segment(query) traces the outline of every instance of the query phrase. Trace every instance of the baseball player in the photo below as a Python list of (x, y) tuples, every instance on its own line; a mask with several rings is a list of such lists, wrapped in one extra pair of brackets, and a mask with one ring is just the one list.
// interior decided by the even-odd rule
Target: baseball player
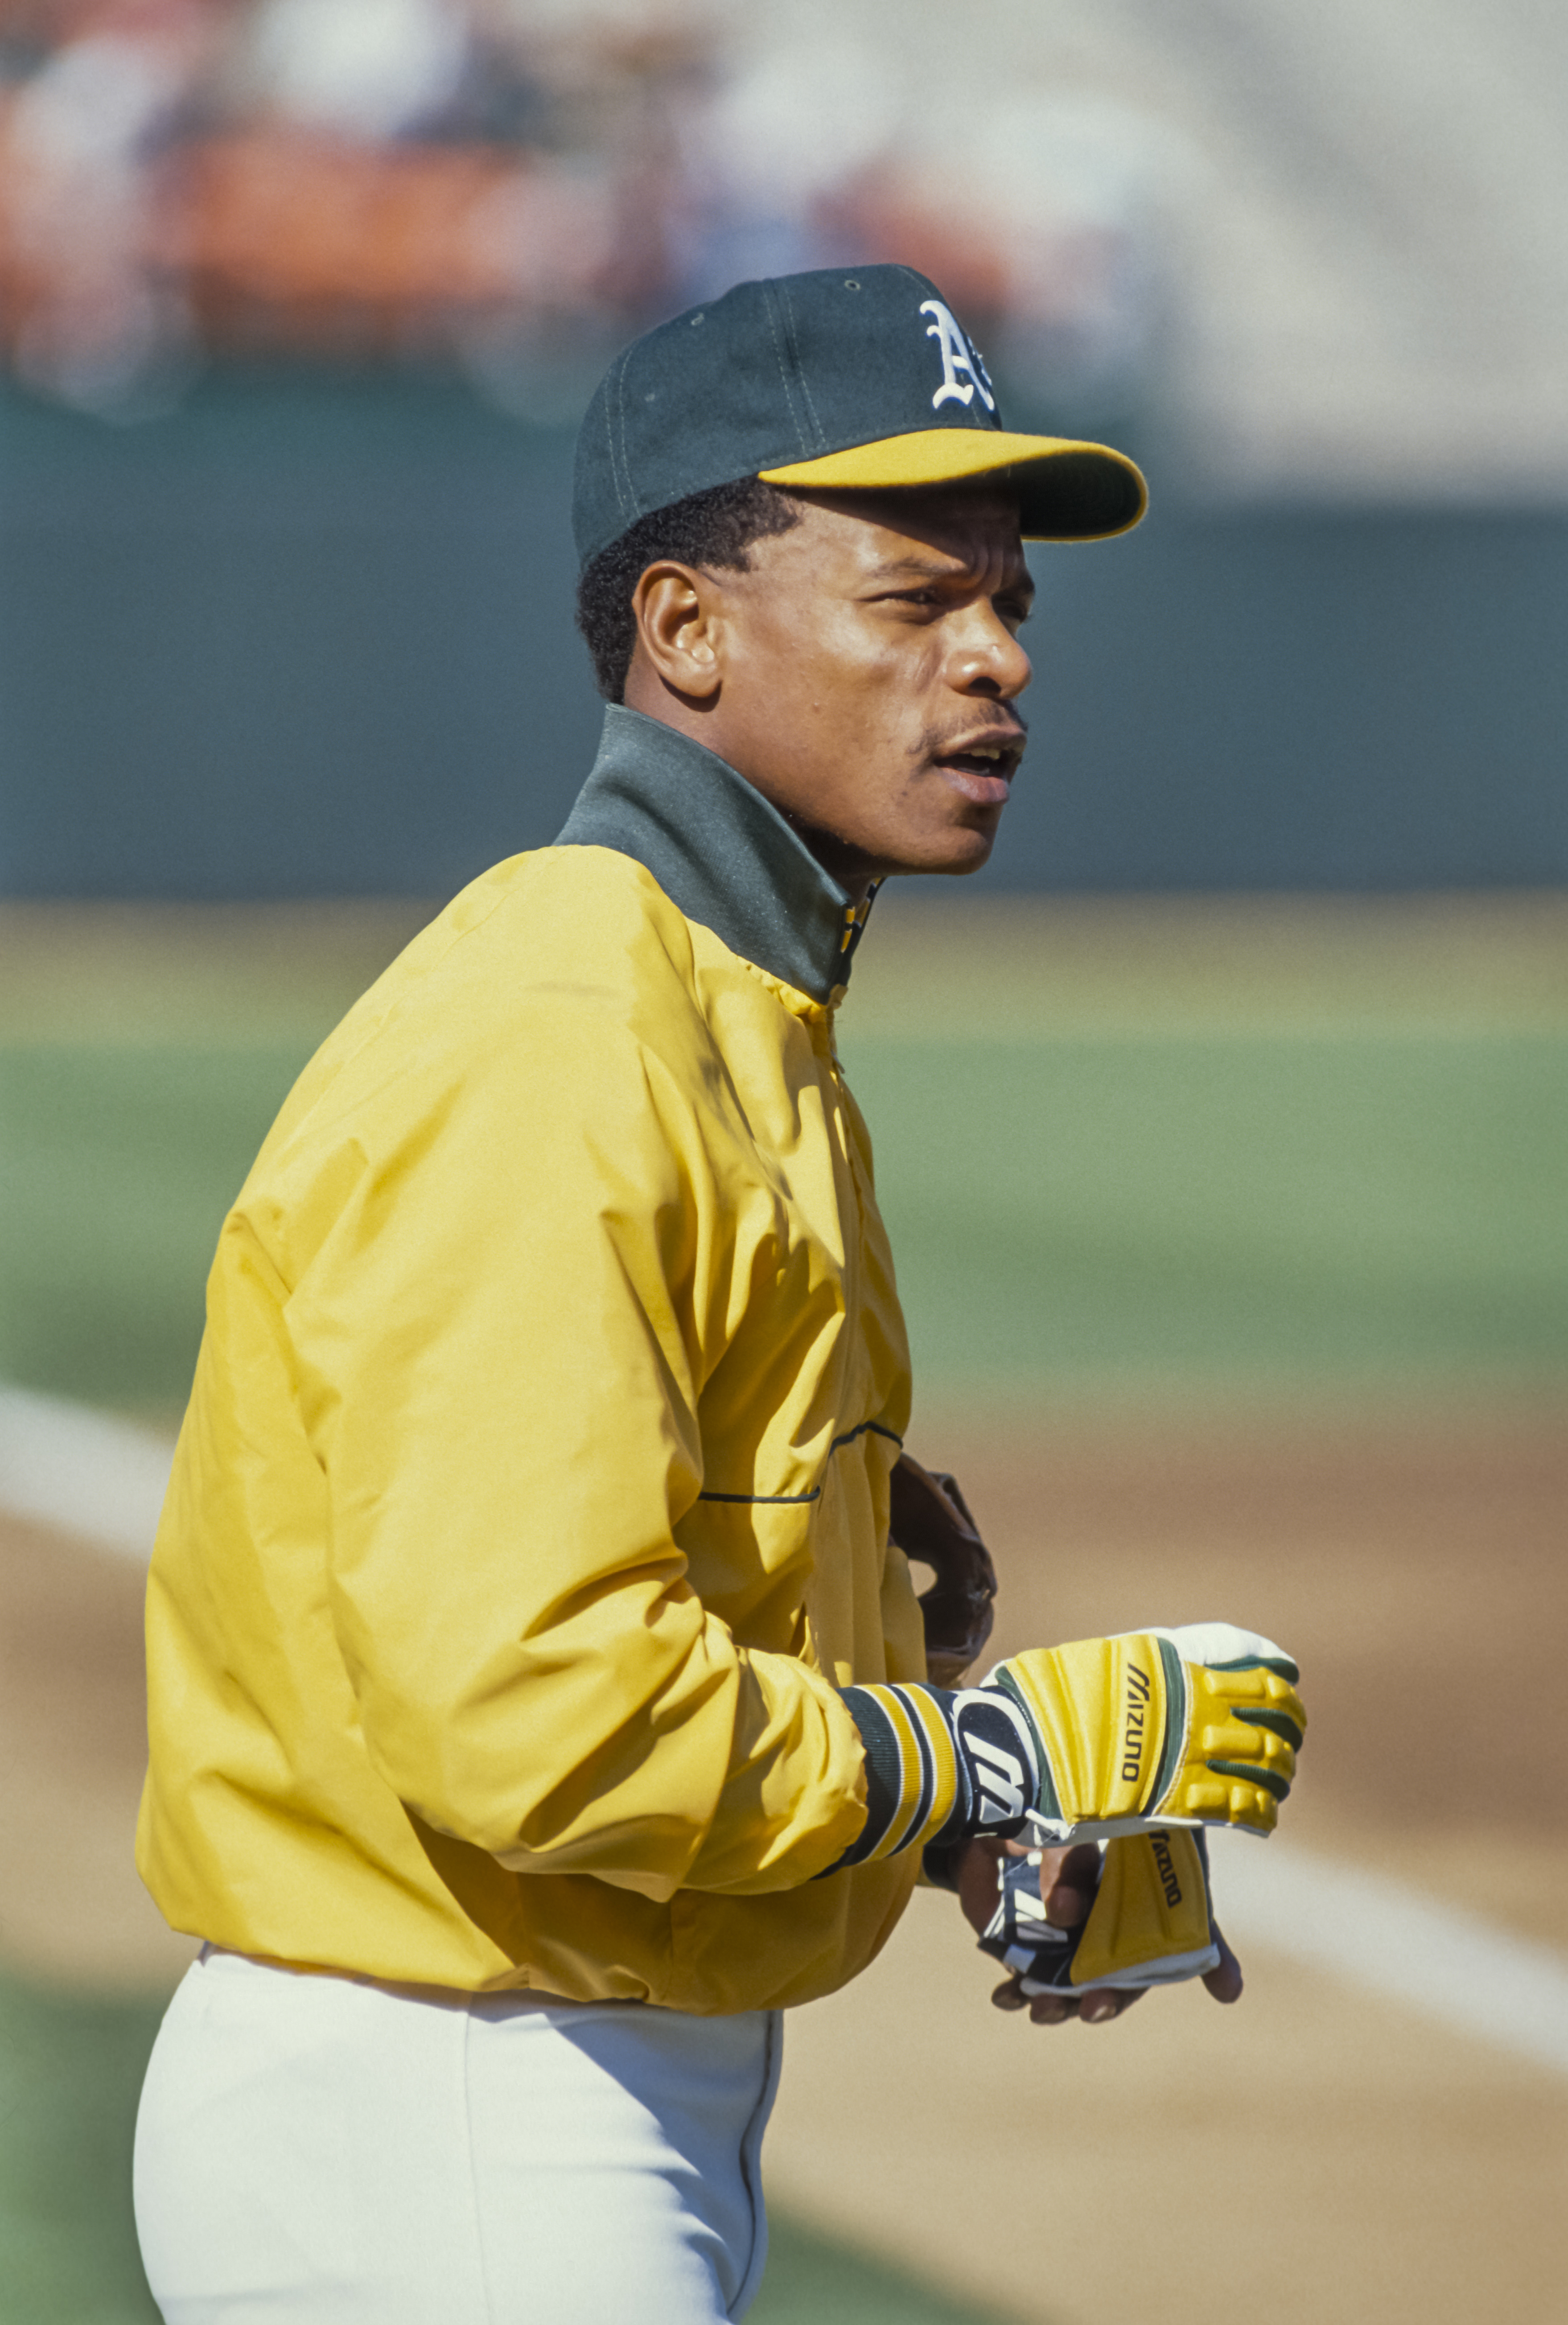
[[(1025, 537), (1087, 541), (1137, 522), (1144, 483), (1113, 449), (1006, 431), (981, 358), (931, 282), (882, 265), (749, 283), (645, 335), (613, 363), (582, 427), (575, 486), (580, 618), (608, 704), (599, 756), (556, 844), (501, 864), (461, 894), (354, 1008), (295, 1086), (225, 1225), (209, 1284), (207, 1329), (150, 1579), (150, 1756), (138, 1862), (165, 1915), (204, 1941), (153, 2052), (138, 2125), (135, 2202), (148, 2276), (168, 2325), (693, 2322), (744, 2313), (765, 2249), (756, 2159), (778, 2070), (781, 2014), (855, 1978), (886, 1942), (920, 1873), (953, 1887), (1036, 2016), (1108, 2015), (1147, 1982), (1193, 1973), (1235, 1990), (1211, 1927), (1201, 1846), (1206, 1826), (1272, 1827), (1303, 1736), (1294, 1667), (1270, 1642), (1214, 1624), (1035, 1650), (960, 1685), (988, 1629), (994, 1577), (958, 1489), (908, 1458), (909, 1362), (865, 1130), (835, 1052), (834, 1024), (879, 880), (984, 864), (1024, 746)], [(917, 1601), (909, 1556), (938, 1577)]]

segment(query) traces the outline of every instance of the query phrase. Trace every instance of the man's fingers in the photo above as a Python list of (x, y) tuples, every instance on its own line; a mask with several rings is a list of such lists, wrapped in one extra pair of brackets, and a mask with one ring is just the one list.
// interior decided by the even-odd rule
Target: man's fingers
[(1108, 2023), (1122, 2015), (1142, 1997), (1145, 1988), (1132, 1989), (1106, 1989), (1086, 1996), (1079, 2005), (1079, 2015), (1083, 2023), (1092, 2024)]
[(1049, 1890), (1043, 1893), (1047, 1923), (1053, 1927), (1064, 1930), (1077, 1929), (1086, 1921), (1094, 1903), (1094, 1892), (1090, 1889), (1081, 1889), (1058, 1880)]
[(965, 1848), (957, 1867), (957, 1887), (960, 1907), (967, 1920), (976, 1931), (983, 1933), (996, 1907), (1001, 1863), (1002, 1843), (977, 1839)]
[(993, 1991), (991, 1997), (993, 2005), (1007, 2012), (1015, 2013), (1027, 2009), (1034, 2024), (1054, 2024), (1077, 2015), (1079, 2005), (1073, 1997), (1054, 1993), (1032, 1998), (1025, 1995), (1019, 1977), (1015, 1977)]
[(1089, 2025), (1107, 2024), (1118, 2017), (1140, 1998), (1144, 1989), (1104, 1989), (1079, 1997), (1059, 1992), (1031, 1996), (1025, 1994), (1020, 1978), (1015, 1978), (995, 1989), (990, 1998), (996, 2007), (1013, 2014), (1027, 2008), (1031, 2023), (1039, 2025), (1057, 2025), (1077, 2017)]
[(1083, 2024), (1097, 2025), (1114, 2021), (1140, 1998), (1144, 1989), (1101, 1989), (1077, 1998), (1056, 1993), (1029, 1998), (1029, 2007), (1032, 2023), (1044, 2025), (1058, 2024), (1075, 2015)]
[[(1103, 1859), (1096, 1845), (1081, 1843), (1041, 1850), (1038, 1876), (1046, 1918), (1056, 1929), (1072, 1930), (1082, 1923), (1093, 1906)], [(1053, 2026), (1075, 2016), (1090, 2026), (1107, 2024), (1122, 2015), (1148, 1988), (1112, 1987), (1079, 1996), (1063, 1987), (1034, 1996), (1024, 1991), (1023, 1977), (1016, 1975), (993, 1992), (993, 2005), (1012, 2014), (1027, 2009), (1033, 2024)], [(1212, 1998), (1225, 2005), (1240, 1998), (1244, 1983), (1239, 1964), (1216, 1925), (1209, 1923), (1220, 1957), (1217, 1966), (1203, 1976), (1202, 1983)], [(1032, 1854), (1023, 1842), (973, 1844), (974, 1872), (992, 1895), (999, 1866)], [(1007, 1959), (1002, 1946), (987, 1943), (986, 1950)]]
[(1036, 2025), (1053, 2025), (1062, 2024), (1080, 2014), (1081, 2005), (1072, 1997), (1058, 1994), (1051, 1994), (1029, 1998), (1030, 2021)]
[(1094, 1903), (1100, 1866), (1099, 1848), (1091, 1843), (1043, 1850), (1040, 1870), (1040, 1887), (1047, 1921), (1057, 1928), (1076, 1928), (1085, 1921)]
[(1216, 1926), (1213, 1935), (1220, 1953), (1220, 1961), (1215, 1968), (1204, 1975), (1202, 1983), (1209, 1994), (1218, 2002), (1228, 2005), (1239, 1998), (1245, 1986), (1240, 1964)]

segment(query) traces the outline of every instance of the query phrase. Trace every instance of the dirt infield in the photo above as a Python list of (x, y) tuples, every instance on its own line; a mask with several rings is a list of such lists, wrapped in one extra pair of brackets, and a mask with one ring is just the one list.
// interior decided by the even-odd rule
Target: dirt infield
[[(1094, 1635), (1147, 1622), (1228, 1616), (1288, 1643), (1310, 1674), (1313, 1738), (1291, 1813), (1292, 1829), (1324, 1847), (1352, 1832), (1411, 1869), (1453, 1828), (1492, 1847), (1560, 1848), (1568, 1836), (1568, 1794), (1555, 1738), (1562, 1698), (1561, 1650), (1568, 1601), (1568, 1413), (1545, 1403), (1532, 1410), (1445, 1410), (1396, 1419), (1371, 1414), (1220, 1423), (1171, 1419), (1099, 1426), (1070, 1420), (1016, 1432), (934, 1418), (917, 1440), (961, 1477), (997, 1556), (1003, 1584), (996, 1645)], [(1517, 1925), (1568, 1943), (1568, 1885), (1554, 1899), (1497, 1901)]]
[[(1267, 2313), (1281, 2325), (1436, 2325), (1509, 2316), (1541, 2325), (1559, 2317), (1568, 2243), (1561, 2198), (1568, 2160), (1568, 2084), (1281, 1958), (1253, 1956), (1243, 2003), (1223, 2013), (1194, 1990), (1151, 1997), (1125, 2025), (1035, 2031), (988, 2010), (988, 1965), (966, 1953), (946, 1899), (922, 1896), (876, 1970), (846, 1994), (796, 2015), (769, 2162), (775, 2192), (830, 2224), (868, 2235), (1033, 2319), (1111, 2325), (1155, 2309), (1164, 2325), (1205, 2325), (1215, 2313)], [(1450, 1413), (1392, 1422), (1370, 1417), (1248, 1424), (926, 1426), (916, 1448), (959, 1473), (996, 1551), (1005, 1592), (997, 1645), (1223, 1613), (1283, 1638), (1303, 1660), (1313, 1727), (1282, 1848), (1294, 1836), (1568, 1950), (1568, 1857), (1557, 1730), (1567, 1586), (1568, 1436), (1557, 1413)], [(983, 2219), (999, 2231), (967, 2237), (955, 2224)]]
[(195, 1949), (169, 1931), (136, 1877), (130, 1850), (146, 1748), (140, 1632), (144, 1577), (134, 1563), (13, 1520), (0, 1524), (0, 1751), (9, 1779), (0, 1789), (0, 1858), (8, 1869), (0, 1889), (0, 1955), (32, 1976), (103, 1992), (173, 1986)]
[[(1152, 1997), (1124, 2026), (1040, 2032), (988, 2011), (989, 1968), (970, 1951), (948, 1899), (922, 1896), (880, 1965), (849, 1993), (795, 2015), (767, 2169), (779, 2200), (1029, 2320), (1110, 2325), (1155, 2308), (1164, 2325), (1262, 2309), (1276, 2325), (1432, 2325), (1508, 2316), (1529, 2325), (1558, 2318), (1568, 2246), (1560, 2198), (1568, 2155), (1568, 2083), (1281, 1959), (1253, 1959), (1244, 2003), (1223, 2014), (1195, 1991)], [(1568, 1607), (1568, 1432), (1551, 1411), (1248, 1422), (926, 1419), (915, 1450), (956, 1469), (996, 1549), (1006, 1596), (997, 1645), (1223, 1613), (1275, 1634), (1303, 1658), (1314, 1725), (1289, 1829), (1314, 1847), (1398, 1876), (1568, 1950), (1568, 1817), (1560, 1778), (1561, 1644)], [(32, 1527), (0, 1530), (0, 1741), (11, 1781), (0, 1792), (0, 1952), (32, 1973), (96, 1988), (172, 1984), (190, 1950), (164, 1931), (130, 1869), (129, 1838), (141, 1769), (140, 1577), (135, 1568)]]

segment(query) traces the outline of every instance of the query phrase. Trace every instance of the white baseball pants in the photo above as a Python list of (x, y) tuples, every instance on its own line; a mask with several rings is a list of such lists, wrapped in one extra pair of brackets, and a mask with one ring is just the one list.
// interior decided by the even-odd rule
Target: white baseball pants
[(135, 2213), (147, 2278), (167, 2325), (710, 2325), (742, 2316), (757, 2289), (766, 2253), (758, 2152), (777, 2082), (781, 2022), (773, 2012), (709, 2019), (639, 2005), (561, 2005), (526, 1996), (429, 1996), (347, 1978), (302, 1974), (209, 1949), (182, 1981), (159, 2033), (142, 2096), (135, 2149)]

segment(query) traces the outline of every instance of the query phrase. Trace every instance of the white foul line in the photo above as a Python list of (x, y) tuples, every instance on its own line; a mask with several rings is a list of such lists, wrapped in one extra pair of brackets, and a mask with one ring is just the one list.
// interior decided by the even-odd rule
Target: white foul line
[[(1379, 1874), (1366, 1872), (1283, 1841), (1220, 1837), (1213, 1851), (1216, 1905), (1227, 1934), (1239, 1945), (1266, 1946), (1545, 2068), (1568, 2074), (1568, 1956), (1507, 1931)], [(0, 1389), (0, 1509), (59, 1529), (144, 1563), (148, 1560), (169, 1474), (172, 1448), (150, 1431), (64, 1401), (7, 1386)]]
[(1568, 1958), (1551, 1947), (1517, 1936), (1380, 1874), (1362, 1870), (1274, 1838), (1266, 1842), (1226, 1835), (1211, 1852), (1216, 1911), (1227, 1935), (1239, 1946), (1257, 1942), (1392, 1999), (1421, 2015), (1557, 2072), (1568, 2073)]
[(154, 1433), (74, 1403), (9, 1386), (0, 1388), (0, 1510), (60, 1529), (144, 1564), (149, 1559), (170, 1472), (172, 1448)]

